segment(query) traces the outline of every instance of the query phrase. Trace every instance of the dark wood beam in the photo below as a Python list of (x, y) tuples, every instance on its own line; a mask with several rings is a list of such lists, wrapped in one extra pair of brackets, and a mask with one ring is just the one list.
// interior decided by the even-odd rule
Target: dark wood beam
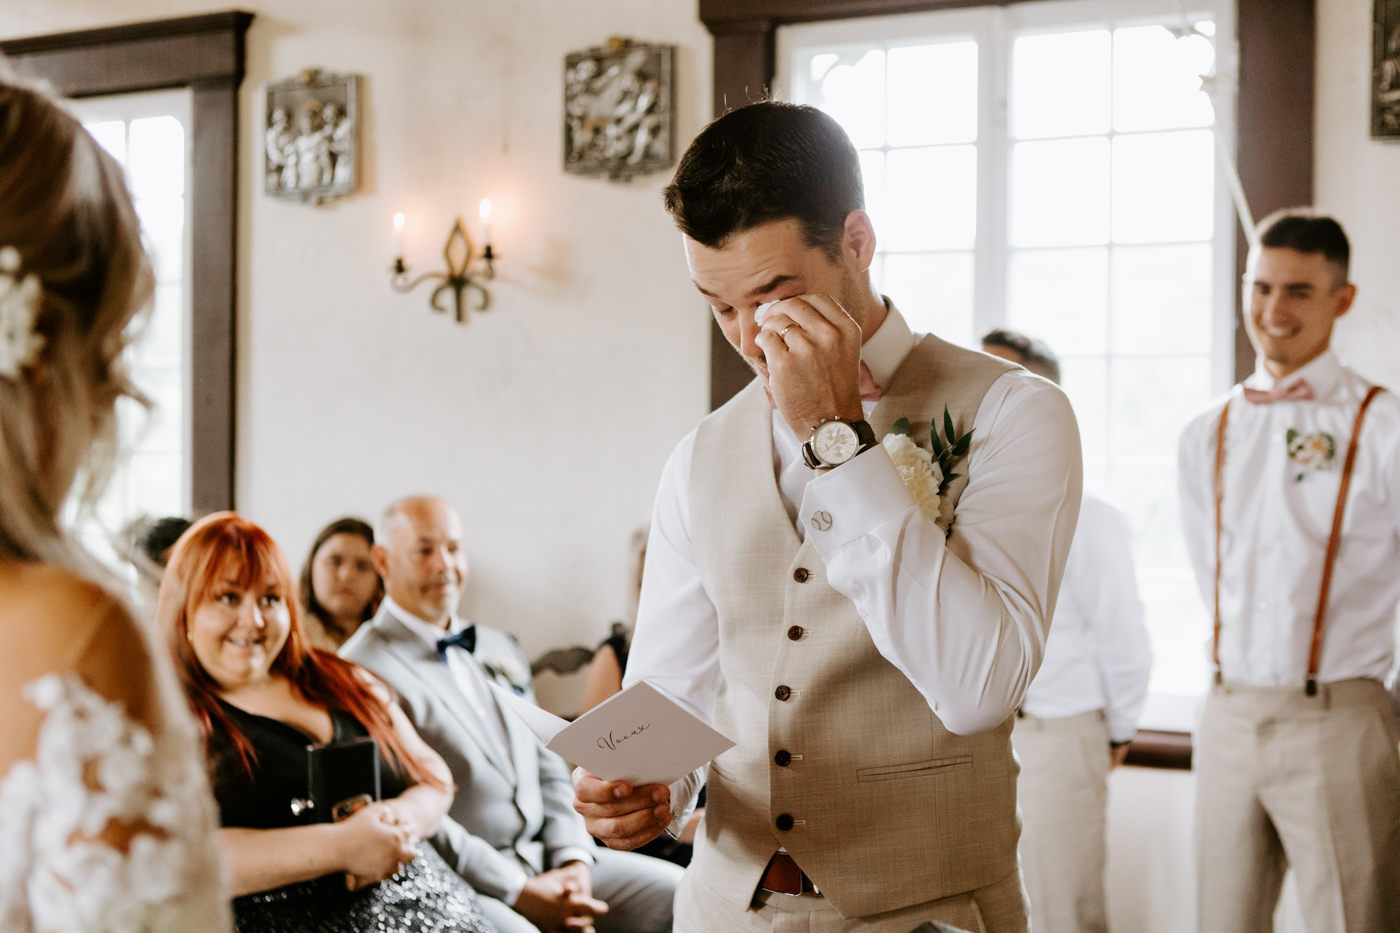
[(2, 41), (0, 48), (19, 74), (48, 81), (60, 94), (76, 97), (187, 87), (192, 88), (191, 165), (189, 196), (191, 200), (191, 500), (195, 515), (234, 507), (238, 94), (244, 76), (245, 34), (254, 16), (243, 11), (227, 12)]

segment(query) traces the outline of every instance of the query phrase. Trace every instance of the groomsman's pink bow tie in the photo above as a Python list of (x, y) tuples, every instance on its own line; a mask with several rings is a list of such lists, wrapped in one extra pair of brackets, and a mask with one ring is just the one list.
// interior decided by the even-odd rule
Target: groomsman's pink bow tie
[(863, 360), (860, 364), (860, 378), (859, 387), (861, 400), (878, 402), (882, 398), (883, 388), (874, 382), (870, 369)]
[(1299, 379), (1285, 386), (1276, 385), (1272, 390), (1261, 390), (1244, 387), (1243, 392), (1245, 400), (1255, 405), (1270, 404), (1279, 401), (1299, 401), (1314, 400), (1316, 396), (1310, 384), (1304, 379)]

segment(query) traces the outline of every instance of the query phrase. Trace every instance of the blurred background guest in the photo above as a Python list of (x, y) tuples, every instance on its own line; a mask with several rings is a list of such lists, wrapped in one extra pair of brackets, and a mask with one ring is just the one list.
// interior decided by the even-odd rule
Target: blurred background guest
[[(452, 800), (451, 777), (441, 758), (422, 742), (384, 684), (357, 665), (307, 645), (300, 625), (291, 572), (281, 548), (260, 527), (228, 511), (203, 518), (177, 543), (161, 591), (159, 615), (196, 718), (203, 729), (223, 830), (220, 837), (232, 878), (235, 917), (239, 930), (316, 931), (402, 931), (413, 929), (493, 933), (494, 927), (480, 914), (474, 891), (422, 839), (435, 833)], [(369, 803), (341, 822), (324, 822), (324, 811), (336, 801), (317, 801), (307, 810), (293, 804), (311, 798), (308, 774), (311, 748), (362, 741), (370, 736), (377, 744), (383, 801)]]
[(144, 516), (131, 522), (122, 530), (116, 548), (132, 565), (137, 571), (142, 595), (149, 600), (149, 605), (153, 606), (158, 593), (164, 570), (174, 545), (178, 539), (192, 524), (190, 520), (176, 516), (156, 518)]
[(112, 465), (117, 403), (136, 394), (124, 361), (129, 343), (140, 331), (153, 293), (152, 273), (120, 167), (60, 104), (39, 91), (15, 84), (0, 61), (0, 644), (0, 919), (0, 929), (90, 933), (115, 929), (225, 931), (230, 921), (213, 832), (216, 824), (192, 722), (179, 696), (168, 658), (114, 594), (120, 585), (80, 545), (62, 522), (68, 505), (94, 506)]
[(373, 617), (384, 594), (383, 583), (372, 563), (371, 554), (374, 538), (373, 527), (360, 519), (348, 517), (332, 522), (317, 535), (302, 570), (300, 580), (300, 599), (304, 613), (303, 622), (306, 635), (316, 647), (334, 652), (366, 621)]
[[(1031, 926), (1040, 933), (1104, 933), (1107, 929), (1106, 898), (1108, 774), (1124, 761), (1146, 702), (1153, 654), (1136, 583), (1130, 526), (1126, 515), (1086, 489), (1041, 666), (1018, 711), (1012, 738), (1021, 766), (1017, 792), (1024, 822), (1019, 847), (1031, 909)], [(998, 329), (983, 337), (983, 351), (1017, 363), (1058, 385), (1061, 366), (1047, 344), (1014, 331)]]

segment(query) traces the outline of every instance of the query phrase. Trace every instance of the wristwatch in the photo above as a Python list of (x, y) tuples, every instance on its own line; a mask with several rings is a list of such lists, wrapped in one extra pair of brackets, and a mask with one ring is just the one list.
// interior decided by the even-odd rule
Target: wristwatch
[(836, 467), (849, 461), (858, 455), (878, 444), (873, 428), (866, 420), (845, 421), (835, 418), (824, 418), (814, 429), (809, 440), (801, 446), (805, 465), (813, 469)]

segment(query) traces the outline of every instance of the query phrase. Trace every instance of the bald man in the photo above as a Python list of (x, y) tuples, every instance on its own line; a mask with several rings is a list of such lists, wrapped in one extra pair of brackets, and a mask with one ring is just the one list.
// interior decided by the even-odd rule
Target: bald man
[(391, 685), (419, 734), (446, 760), (458, 785), (454, 804), (434, 843), (482, 897), (483, 910), (502, 933), (551, 933), (564, 928), (612, 933), (670, 933), (673, 895), (682, 871), (674, 865), (645, 856), (597, 848), (572, 804), (573, 792), (568, 767), (513, 716), (504, 716), (488, 686), (490, 679), (533, 700), (528, 663), (509, 635), (461, 620), (456, 611), (468, 572), (460, 517), (449, 503), (433, 497), (412, 497), (397, 501), (385, 511), (372, 555), (384, 582), (387, 595), (377, 615), (344, 645), (340, 654), (369, 668)]

